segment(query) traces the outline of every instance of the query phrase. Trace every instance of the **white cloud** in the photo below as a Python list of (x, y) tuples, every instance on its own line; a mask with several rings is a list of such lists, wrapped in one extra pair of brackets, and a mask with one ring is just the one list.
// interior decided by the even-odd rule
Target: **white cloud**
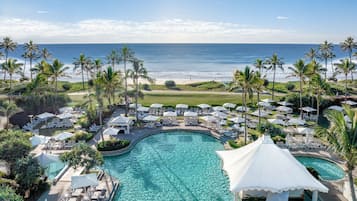
[(39, 10), (35, 12), (38, 14), (48, 14), (49, 12), (45, 10)]
[(290, 19), (286, 16), (277, 16), (276, 19), (279, 20), (287, 20)]
[(320, 36), (304, 35), (291, 30), (286, 30), (273, 28), (257, 27), (233, 23), (176, 19), (138, 22), (136, 21), (127, 21), (100, 19), (91, 19), (75, 22), (77, 23), (61, 23), (36, 20), (13, 18), (0, 17), (0, 37), (9, 36), (21, 43), (26, 42), (31, 39), (37, 43), (168, 43), (172, 42), (181, 43), (273, 43), (296, 42), (311, 42), (312, 38), (316, 43), (325, 39), (325, 38), (320, 39)]

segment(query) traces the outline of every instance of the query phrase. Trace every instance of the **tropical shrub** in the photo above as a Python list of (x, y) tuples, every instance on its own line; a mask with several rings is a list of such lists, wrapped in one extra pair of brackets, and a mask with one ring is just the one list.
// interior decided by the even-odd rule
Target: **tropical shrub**
[(81, 131), (77, 131), (73, 137), (73, 140), (78, 142), (79, 141), (84, 141), (88, 142), (90, 140), (95, 136), (93, 135), (95, 134), (91, 133), (85, 131), (79, 130)]
[(68, 83), (64, 83), (62, 86), (63, 90), (66, 91), (70, 90), (71, 89), (71, 85)]
[(177, 87), (176, 86), (176, 85), (175, 81), (171, 80), (166, 80), (165, 82), (165, 86), (170, 89), (173, 88)]
[(142, 84), (142, 89), (148, 91), (152, 90), (151, 89), (149, 84)]
[(291, 83), (289, 83), (285, 85), (286, 89), (290, 91), (293, 91), (295, 89), (295, 85)]
[(11, 188), (5, 185), (0, 185), (0, 201), (23, 201), (23, 199), (20, 195), (16, 194), (16, 192)]
[(231, 147), (235, 149), (239, 148), (243, 146), (244, 146), (244, 141), (242, 140), (238, 140), (238, 142), (235, 140), (228, 140), (228, 142), (230, 146)]
[(107, 151), (118, 150), (127, 147), (130, 143), (130, 141), (128, 140), (120, 140), (115, 139), (111, 140), (103, 141), (98, 144), (97, 145), (97, 149), (100, 151)]
[(31, 189), (31, 188), (39, 183), (39, 177), (41, 176), (42, 170), (37, 160), (31, 156), (27, 156), (16, 161), (16, 165), (14, 168), (15, 181), (20, 185), (20, 190), (23, 194), (26, 190)]
[(11, 130), (7, 131), (4, 131), (0, 132), (0, 160), (4, 160), (10, 164), (10, 166), (13, 166), (17, 160), (24, 157), (28, 155), (31, 149), (31, 145), (29, 140), (28, 138), (29, 136), (20, 131), (16, 131)]

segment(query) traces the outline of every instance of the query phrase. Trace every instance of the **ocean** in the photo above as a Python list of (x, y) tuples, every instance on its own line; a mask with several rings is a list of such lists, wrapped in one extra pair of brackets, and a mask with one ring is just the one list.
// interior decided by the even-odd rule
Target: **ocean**
[[(222, 81), (230, 81), (234, 70), (243, 68), (248, 65), (253, 66), (254, 61), (258, 58), (265, 59), (276, 53), (281, 57), (284, 63), (285, 72), (277, 71), (276, 80), (281, 81), (287, 81), (295, 78), (287, 78), (289, 71), (287, 67), (292, 65), (296, 60), (301, 58), (305, 59), (305, 54), (311, 48), (318, 48), (318, 44), (125, 44), (135, 52), (135, 56), (144, 61), (144, 65), (147, 69), (152, 77), (158, 80), (167, 80), (171, 79), (185, 81), (213, 80)], [(112, 49), (119, 49), (124, 45), (120, 44), (40, 44), (39, 48), (46, 48), (52, 53), (53, 58), (57, 58), (72, 68), (68, 73), (72, 76), (69, 78), (62, 78), (62, 80), (75, 81), (79, 81), (81, 76), (77, 73), (73, 73), (73, 59), (82, 53), (92, 58), (98, 58), (105, 62), (106, 55), (108, 55)], [(15, 52), (11, 52), (9, 56), (24, 60), (20, 57), (24, 53), (23, 45), (19, 45)], [(335, 44), (334, 51), (336, 56), (335, 60), (346, 57), (347, 53), (341, 51), (339, 46)], [(272, 73), (267, 73), (268, 80), (272, 78)], [(332, 74), (330, 66), (328, 68), (328, 75)], [(115, 68), (123, 69), (123, 65), (121, 64)]]

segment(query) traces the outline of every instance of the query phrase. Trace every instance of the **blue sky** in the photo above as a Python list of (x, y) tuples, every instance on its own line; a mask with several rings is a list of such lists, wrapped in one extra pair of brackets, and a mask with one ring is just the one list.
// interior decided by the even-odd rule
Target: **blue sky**
[(7, 35), (22, 42), (32, 39), (40, 43), (64, 43), (87, 42), (95, 43), (124, 42), (146, 42), (150, 43), (163, 42), (192, 42), (233, 43), (237, 42), (246, 43), (317, 43), (327, 40), (334, 42), (342, 41), (348, 36), (357, 36), (357, 28), (355, 19), (357, 19), (357, 1), (351, 0), (217, 0), (97, 0), (0, 0), (0, 37)]

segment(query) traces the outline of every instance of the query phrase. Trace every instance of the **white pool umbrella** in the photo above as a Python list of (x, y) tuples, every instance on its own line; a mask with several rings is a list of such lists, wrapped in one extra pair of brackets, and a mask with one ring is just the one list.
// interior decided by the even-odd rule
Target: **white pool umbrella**
[(187, 117), (194, 117), (198, 116), (197, 112), (196, 112), (186, 111), (188, 112), (184, 112), (184, 116)]
[(204, 116), (199, 118), (203, 120), (203, 121), (210, 122), (216, 122), (219, 120), (215, 117), (211, 116)]
[(272, 105), (268, 102), (258, 102), (258, 105), (264, 107), (272, 107)]
[(216, 106), (212, 108), (214, 111), (223, 112), (227, 111), (227, 109), (225, 107), (221, 106)]
[(245, 122), (245, 119), (240, 117), (233, 117), (235, 118), (230, 118), (229, 121), (231, 121), (236, 124), (242, 123)]
[(103, 132), (103, 136), (104, 135), (116, 136), (118, 133), (119, 131), (120, 130), (112, 127), (108, 127), (110, 128), (106, 128)]
[(205, 109), (212, 107), (211, 106), (207, 104), (200, 104), (196, 106), (200, 107), (198, 108)]
[(149, 115), (145, 117), (144, 116), (143, 121), (152, 122), (156, 121), (160, 118), (157, 116)]
[(342, 112), (344, 110), (343, 107), (335, 105), (328, 107), (329, 110), (334, 110)]
[(249, 107), (239, 106), (236, 108), (237, 111), (242, 112), (247, 112), (251, 109)]
[(302, 110), (309, 113), (312, 112), (318, 111), (314, 108), (310, 107), (302, 107), (304, 108), (299, 108)]
[(186, 104), (177, 104), (176, 107), (176, 109), (188, 109), (189, 106)]
[(303, 125), (307, 122), (306, 121), (299, 118), (292, 118), (288, 120), (287, 124), (290, 125)]
[(216, 112), (212, 112), (211, 115), (221, 119), (223, 119), (227, 118), (227, 114), (223, 113), (224, 112), (214, 111)]
[(176, 117), (177, 115), (177, 113), (176, 112), (168, 111), (169, 112), (164, 112), (163, 115), (165, 117)]
[(283, 101), (277, 103), (280, 105), (285, 106), (292, 106), (293, 104), (289, 102)]
[(273, 124), (280, 125), (285, 125), (285, 122), (283, 120), (279, 119), (268, 119), (267, 121)]
[(259, 116), (259, 111), (257, 110), (255, 111), (249, 114), (251, 114), (251, 115), (259, 117), (260, 116), (260, 117), (264, 117), (268, 116), (268, 113), (267, 113), (263, 111), (260, 112), (260, 114)]
[(293, 109), (289, 107), (284, 106), (280, 106), (276, 108), (277, 111), (285, 113), (292, 113), (293, 111)]
[(232, 109), (236, 107), (236, 104), (232, 103), (225, 103), (224, 102), (223, 107), (227, 108)]

